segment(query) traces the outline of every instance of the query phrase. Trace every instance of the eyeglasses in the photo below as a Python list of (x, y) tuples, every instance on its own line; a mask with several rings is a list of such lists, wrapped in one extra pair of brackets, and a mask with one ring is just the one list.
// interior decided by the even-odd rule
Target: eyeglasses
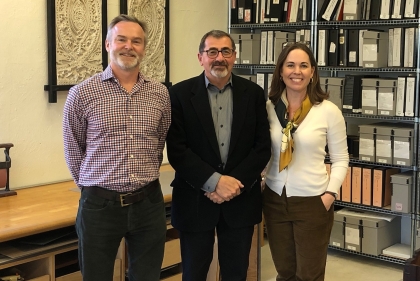
[(233, 49), (225, 48), (221, 50), (214, 49), (204, 50), (204, 52), (206, 52), (208, 57), (212, 59), (216, 58), (220, 52), (224, 58), (229, 58), (233, 56), (234, 50)]

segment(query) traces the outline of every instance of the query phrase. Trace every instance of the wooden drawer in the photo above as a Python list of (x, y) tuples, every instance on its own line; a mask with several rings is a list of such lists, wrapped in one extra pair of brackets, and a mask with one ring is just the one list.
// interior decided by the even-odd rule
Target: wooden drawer
[(76, 272), (62, 276), (56, 278), (56, 281), (83, 281), (83, 279), (80, 271), (78, 271)]
[[(83, 281), (83, 279), (80, 271), (78, 271), (67, 275), (61, 276), (56, 278), (56, 281)], [(113, 281), (122, 281), (123, 279), (121, 276), (122, 272), (121, 271), (121, 261), (120, 259), (116, 259), (114, 266), (114, 274)], [(40, 280), (43, 281), (45, 280)]]
[(44, 275), (46, 276), (42, 276), (35, 278), (29, 279), (26, 281), (50, 281), (50, 276), (48, 275)]
[(164, 279), (160, 279), (163, 281), (182, 281), (182, 273), (180, 273), (166, 278)]
[(164, 259), (163, 258), (162, 268), (165, 268), (181, 262), (180, 245), (179, 239), (174, 239), (166, 242), (165, 246)]

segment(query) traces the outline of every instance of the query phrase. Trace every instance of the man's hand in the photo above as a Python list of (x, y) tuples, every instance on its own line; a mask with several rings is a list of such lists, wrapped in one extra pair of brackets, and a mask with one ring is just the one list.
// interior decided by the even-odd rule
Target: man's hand
[(245, 187), (244, 186), (240, 181), (230, 176), (222, 175), (218, 182), (216, 186), (215, 192), (225, 201), (228, 201), (232, 199), (241, 193), (241, 188)]
[(207, 197), (212, 201), (215, 203), (220, 204), (224, 202), (226, 200), (224, 200), (215, 192), (206, 192), (205, 195)]

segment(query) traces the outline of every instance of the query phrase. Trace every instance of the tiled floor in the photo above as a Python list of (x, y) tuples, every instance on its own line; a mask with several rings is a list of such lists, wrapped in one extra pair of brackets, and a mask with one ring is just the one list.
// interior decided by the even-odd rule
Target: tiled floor
[[(325, 281), (402, 281), (403, 277), (403, 266), (388, 262), (355, 255), (335, 250), (329, 250), (327, 261), (326, 273), (326, 277)], [(261, 251), (261, 281), (275, 281), (276, 274), (268, 244), (266, 242)]]

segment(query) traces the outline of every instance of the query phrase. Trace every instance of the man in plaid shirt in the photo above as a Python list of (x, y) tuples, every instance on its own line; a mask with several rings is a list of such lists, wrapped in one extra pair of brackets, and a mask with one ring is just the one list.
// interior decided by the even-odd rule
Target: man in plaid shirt
[(129, 280), (155, 281), (159, 280), (166, 234), (166, 222), (163, 197), (159, 181), (159, 170), (163, 157), (164, 144), (171, 119), (169, 94), (165, 86), (146, 77), (139, 72), (139, 64), (144, 56), (147, 43), (147, 32), (145, 23), (131, 16), (119, 15), (110, 23), (105, 44), (110, 57), (110, 64), (103, 72), (95, 75), (70, 89), (64, 109), (63, 127), (65, 159), (76, 184), (82, 190), (76, 222), (76, 227), (79, 240), (79, 262), (84, 281), (113, 281), (114, 261), (122, 238), (125, 238), (128, 250), (129, 268)]

